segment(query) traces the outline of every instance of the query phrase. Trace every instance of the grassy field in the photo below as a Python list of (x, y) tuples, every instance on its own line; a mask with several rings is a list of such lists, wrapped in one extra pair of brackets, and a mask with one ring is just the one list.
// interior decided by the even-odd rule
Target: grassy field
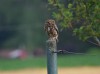
[[(25, 60), (15, 59), (11, 59), (13, 60), (7, 59), (0, 59), (0, 70), (14, 70), (18, 69), (33, 68), (46, 68), (46, 57), (32, 57), (34, 58), (23, 59)], [(88, 66), (100, 66), (100, 55), (66, 55), (64, 56), (58, 56), (58, 67), (73, 67)]]

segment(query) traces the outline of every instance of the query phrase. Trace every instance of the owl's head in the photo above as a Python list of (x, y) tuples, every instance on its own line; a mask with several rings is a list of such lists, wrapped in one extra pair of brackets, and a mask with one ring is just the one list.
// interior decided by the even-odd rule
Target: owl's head
[(46, 24), (49, 26), (47, 27), (51, 27), (55, 25), (55, 20), (51, 19), (50, 19), (46, 21)]

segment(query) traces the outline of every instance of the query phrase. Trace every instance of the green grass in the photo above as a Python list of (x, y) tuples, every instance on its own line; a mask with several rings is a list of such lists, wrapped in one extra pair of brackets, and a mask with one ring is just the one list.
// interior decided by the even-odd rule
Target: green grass
[(58, 65), (61, 67), (66, 67), (67, 65), (67, 67), (80, 66), (100, 66), (100, 55), (87, 55), (89, 56), (85, 55), (72, 55), (74, 56), (69, 55), (71, 56), (67, 56), (59, 57), (58, 60)]
[[(46, 67), (46, 57), (36, 57), (32, 58), (29, 58), (24, 60), (14, 59), (11, 60), (7, 59), (0, 59), (0, 70), (14, 70), (18, 69), (31, 68), (41, 68)], [(68, 55), (64, 56), (58, 56), (58, 67), (69, 67), (84, 66), (100, 66), (100, 55), (93, 55), (95, 56), (91, 55)]]
[(46, 59), (43, 57), (39, 58), (35, 57), (37, 58), (30, 58), (22, 60), (18, 59), (14, 59), (10, 60), (2, 59), (0, 61), (0, 70), (13, 70), (17, 69), (30, 68), (44, 67), (46, 67)]

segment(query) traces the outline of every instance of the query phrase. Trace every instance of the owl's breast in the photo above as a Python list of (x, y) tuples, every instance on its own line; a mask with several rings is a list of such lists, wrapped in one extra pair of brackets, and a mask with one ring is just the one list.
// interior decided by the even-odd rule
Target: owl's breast
[(50, 27), (48, 27), (47, 30), (50, 31)]

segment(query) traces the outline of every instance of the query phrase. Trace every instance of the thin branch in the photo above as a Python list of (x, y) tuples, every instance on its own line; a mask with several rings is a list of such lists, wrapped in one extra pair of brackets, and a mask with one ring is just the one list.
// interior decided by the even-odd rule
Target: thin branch
[(95, 45), (100, 46), (100, 45), (94, 42), (88, 40), (86, 41)]

